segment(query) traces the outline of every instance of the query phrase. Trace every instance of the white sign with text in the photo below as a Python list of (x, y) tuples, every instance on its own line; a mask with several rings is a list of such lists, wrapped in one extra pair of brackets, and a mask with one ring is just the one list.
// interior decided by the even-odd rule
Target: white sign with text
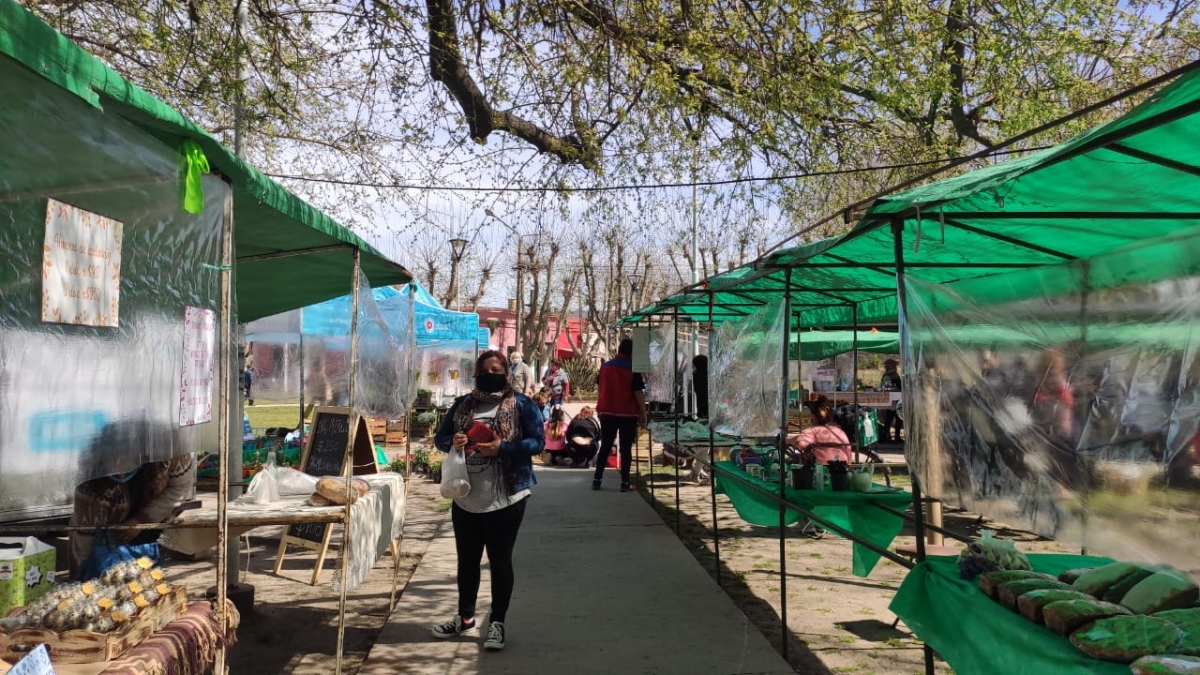
[(116, 328), (118, 320), (123, 223), (49, 198), (47, 208), (43, 264), (42, 320), (46, 322)]
[(184, 427), (212, 421), (212, 399), (213, 395), (216, 335), (216, 319), (214, 310), (191, 307), (186, 307), (185, 314), (184, 347), (180, 394), (179, 425)]

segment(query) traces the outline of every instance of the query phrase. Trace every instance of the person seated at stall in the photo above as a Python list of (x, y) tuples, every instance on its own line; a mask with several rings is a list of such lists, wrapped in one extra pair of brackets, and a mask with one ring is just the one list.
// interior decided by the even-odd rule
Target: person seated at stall
[(567, 443), (566, 437), (567, 423), (564, 410), (561, 406), (557, 406), (552, 409), (549, 417), (544, 424), (544, 450), (551, 464), (557, 464)]
[(601, 429), (593, 409), (585, 405), (570, 422), (566, 430), (567, 446), (565, 451), (566, 459), (570, 460), (573, 466), (589, 468), (590, 463), (598, 452), (601, 435)]
[[(897, 411), (893, 408), (884, 408), (879, 411), (880, 433), (880, 443), (902, 443), (901, 432), (903, 423)], [(902, 379), (897, 370), (899, 362), (894, 359), (888, 359), (883, 362), (885, 370), (881, 377), (880, 389), (889, 392), (902, 392)]]
[(822, 394), (817, 400), (806, 401), (812, 415), (812, 425), (799, 433), (787, 436), (787, 445), (796, 450), (788, 453), (792, 456), (792, 461), (799, 461), (800, 452), (811, 448), (819, 464), (826, 464), (834, 460), (841, 460), (848, 463), (853, 460), (853, 449), (846, 434), (837, 423), (834, 413), (835, 406), (832, 401)]
[[(179, 454), (166, 461), (147, 462), (131, 467), (120, 463), (122, 459), (152, 456), (156, 448), (170, 447), (174, 441), (172, 428), (143, 420), (127, 420), (107, 424), (90, 444), (83, 463), (89, 468), (75, 492), (71, 525), (105, 527), (166, 522), (173, 517), (177, 505), (194, 493), (196, 474), (194, 453)], [(72, 579), (78, 579), (97, 544), (95, 533), (71, 532), (69, 569)], [(113, 530), (110, 537), (117, 545), (137, 545), (157, 542), (161, 531)]]

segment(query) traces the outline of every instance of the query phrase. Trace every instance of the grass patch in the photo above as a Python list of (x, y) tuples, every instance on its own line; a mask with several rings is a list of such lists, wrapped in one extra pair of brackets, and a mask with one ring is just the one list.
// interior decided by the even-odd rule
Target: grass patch
[(856, 638), (852, 636), (839, 636), (838, 641), (845, 644), (851, 644), (855, 642)]
[(245, 406), (244, 411), (249, 416), (251, 427), (255, 429), (275, 427), (295, 428), (299, 422), (300, 416), (299, 403), (295, 405), (273, 406), (267, 407), (259, 405), (253, 406)]
[(453, 500), (447, 499), (439, 502), (435, 508), (435, 511), (439, 513), (443, 513), (447, 512), (451, 510), (453, 504)]

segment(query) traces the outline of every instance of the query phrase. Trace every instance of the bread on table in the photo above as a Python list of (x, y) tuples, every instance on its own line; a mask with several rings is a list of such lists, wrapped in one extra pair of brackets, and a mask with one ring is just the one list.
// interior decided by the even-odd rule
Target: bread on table
[(1100, 599), (1110, 602), (1119, 603), (1132, 588), (1145, 579), (1153, 575), (1155, 571), (1150, 569), (1140, 568), (1112, 586), (1103, 595)]
[(1170, 655), (1156, 655), (1142, 657), (1133, 662), (1130, 669), (1133, 675), (1200, 675), (1200, 658), (1190, 656)]
[[(328, 500), (335, 505), (343, 505), (347, 503), (347, 490), (345, 478), (336, 476), (324, 476), (318, 480), (316, 487), (316, 493)], [(353, 502), (370, 491), (370, 485), (361, 479), (356, 478), (351, 481), (351, 494), (350, 501)]]
[(1069, 584), (1073, 584), (1081, 576), (1091, 571), (1096, 568), (1077, 568), (1064, 571), (1057, 576), (1058, 580)]
[(1047, 589), (1070, 590), (1070, 586), (1062, 582), (1052, 579), (1020, 579), (1000, 584), (997, 593), (997, 601), (1006, 608), (1012, 611), (1017, 611), (1017, 601), (1018, 597), (1031, 591)]
[(1131, 588), (1122, 599), (1120, 603), (1136, 614), (1152, 614), (1168, 610), (1192, 607), (1200, 597), (1200, 587), (1182, 572), (1171, 570), (1154, 573)]
[(1043, 610), (1046, 605), (1054, 602), (1068, 600), (1096, 600), (1092, 596), (1070, 589), (1040, 589), (1027, 592), (1017, 598), (1017, 609), (1027, 619), (1039, 624), (1044, 622)]
[(1129, 615), (1101, 619), (1071, 634), (1071, 643), (1091, 658), (1122, 663), (1131, 663), (1141, 657), (1170, 652), (1181, 640), (1180, 630), (1172, 623), (1164, 619), (1141, 615)]
[(1200, 656), (1200, 608), (1188, 608), (1163, 611), (1152, 615), (1157, 618), (1168, 620), (1181, 630), (1182, 634), (1181, 643), (1171, 652), (1188, 655)]
[(1130, 615), (1130, 611), (1122, 605), (1095, 600), (1067, 600), (1053, 602), (1044, 606), (1043, 611), (1044, 622), (1047, 628), (1060, 635), (1068, 636), (1078, 629), (1094, 621), (1119, 615)]
[(1110, 588), (1141, 568), (1133, 563), (1118, 562), (1096, 568), (1078, 577), (1072, 584), (1075, 589), (1096, 597), (1102, 597)]
[(999, 586), (1005, 582), (1028, 579), (1054, 580), (1053, 576), (1047, 574), (1026, 570), (998, 570), (984, 573), (979, 576), (979, 589), (990, 598), (996, 599)]

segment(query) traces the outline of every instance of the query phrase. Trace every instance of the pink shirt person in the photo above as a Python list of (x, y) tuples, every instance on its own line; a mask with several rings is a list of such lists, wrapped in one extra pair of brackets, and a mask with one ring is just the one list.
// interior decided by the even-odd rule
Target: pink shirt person
[(835, 459), (839, 459), (848, 463), (853, 460), (853, 452), (848, 437), (839, 427), (832, 425), (816, 425), (808, 428), (799, 433), (787, 436), (787, 444), (800, 450), (811, 447), (818, 463), (824, 465)]

